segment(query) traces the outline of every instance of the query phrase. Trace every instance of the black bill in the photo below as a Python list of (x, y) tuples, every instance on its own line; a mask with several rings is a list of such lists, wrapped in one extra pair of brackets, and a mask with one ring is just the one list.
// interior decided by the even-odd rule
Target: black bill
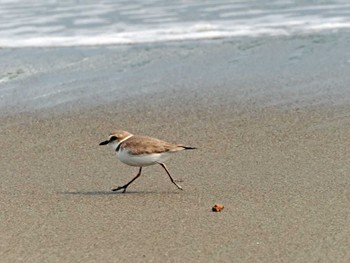
[(108, 140), (106, 141), (104, 141), (99, 144), (100, 145), (106, 145), (110, 142)]

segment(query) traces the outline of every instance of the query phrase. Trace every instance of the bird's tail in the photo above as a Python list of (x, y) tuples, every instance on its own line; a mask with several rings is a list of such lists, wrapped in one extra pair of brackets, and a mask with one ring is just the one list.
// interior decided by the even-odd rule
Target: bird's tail
[(195, 147), (185, 146), (183, 145), (179, 145), (179, 147), (181, 147), (186, 150), (193, 150), (198, 148)]

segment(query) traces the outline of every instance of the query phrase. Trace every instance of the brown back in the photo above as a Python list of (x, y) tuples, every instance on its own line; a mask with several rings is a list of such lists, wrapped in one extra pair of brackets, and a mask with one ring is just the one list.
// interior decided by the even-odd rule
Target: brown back
[(121, 149), (129, 148), (128, 149), (131, 154), (137, 155), (138, 154), (143, 154), (160, 153), (172, 151), (177, 151), (182, 150), (184, 149), (182, 145), (178, 145), (170, 143), (154, 138), (146, 136), (140, 136), (134, 135), (134, 136), (121, 143)]

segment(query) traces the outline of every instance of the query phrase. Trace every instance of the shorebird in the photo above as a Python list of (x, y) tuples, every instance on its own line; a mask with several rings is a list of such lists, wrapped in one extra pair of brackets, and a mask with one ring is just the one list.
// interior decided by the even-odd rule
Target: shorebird
[(134, 135), (126, 131), (117, 130), (111, 133), (106, 141), (101, 142), (99, 145), (111, 145), (120, 161), (128, 165), (139, 167), (139, 171), (135, 177), (125, 185), (112, 189), (112, 191), (118, 191), (123, 189), (122, 193), (125, 193), (128, 186), (140, 176), (143, 167), (158, 164), (164, 168), (172, 183), (176, 185), (178, 189), (183, 189), (171, 176), (164, 162), (170, 158), (175, 153), (179, 151), (197, 149), (194, 147), (187, 146), (180, 144), (174, 144), (150, 137), (146, 136)]

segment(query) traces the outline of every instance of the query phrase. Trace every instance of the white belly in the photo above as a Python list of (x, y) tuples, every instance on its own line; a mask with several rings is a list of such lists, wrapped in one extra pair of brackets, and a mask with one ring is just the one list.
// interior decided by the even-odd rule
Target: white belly
[(150, 154), (136, 155), (128, 154), (130, 153), (126, 150), (120, 150), (117, 154), (118, 157), (120, 161), (131, 166), (136, 166), (140, 167), (143, 166), (147, 166), (155, 164), (158, 162), (162, 163), (169, 159), (172, 153), (171, 152), (159, 153)]

